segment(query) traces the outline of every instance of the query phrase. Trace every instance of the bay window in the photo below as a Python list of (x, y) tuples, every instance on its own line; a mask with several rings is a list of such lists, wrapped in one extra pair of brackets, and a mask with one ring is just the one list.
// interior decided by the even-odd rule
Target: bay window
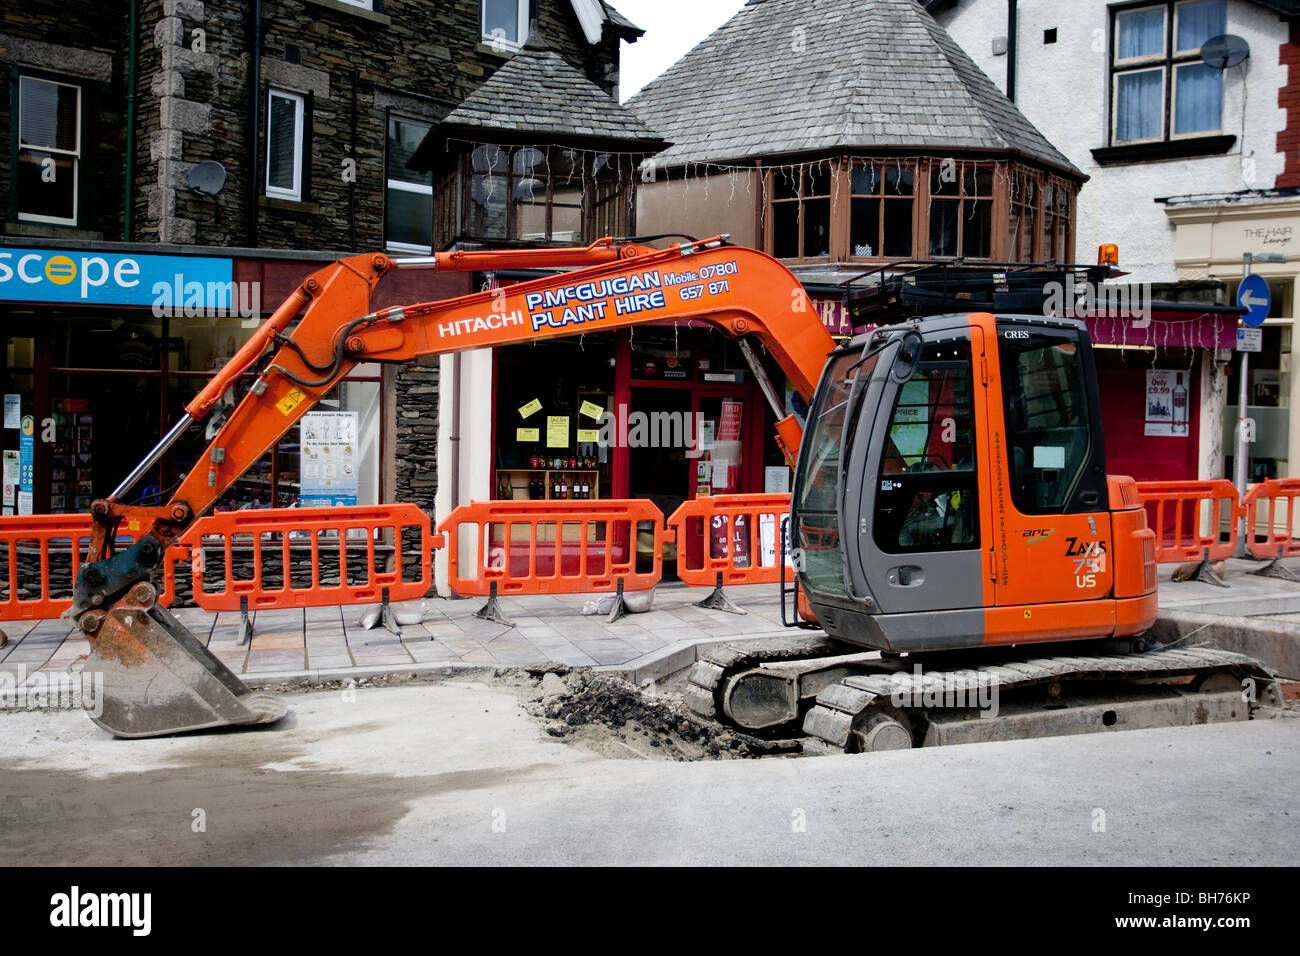
[(763, 204), (761, 231), (765, 251), (777, 258), (798, 261), (825, 257), (837, 262), (860, 260), (956, 259), (1029, 262), (1049, 257), (1063, 263), (1073, 256), (1073, 215), (1077, 184), (1042, 168), (1006, 158), (906, 157), (851, 155), (769, 166), (762, 171)]
[[(474, 241), (509, 240), (563, 244), (584, 243), (598, 237), (627, 235), (632, 229), (633, 183), (640, 158), (637, 154), (612, 153), (555, 146), (508, 146), (480, 144), (468, 149), (455, 160), (460, 165), (462, 214), (456, 215), (448, 192), (455, 188), (455, 174), (440, 182), (434, 198), (437, 243), (445, 244), (461, 237)], [(450, 228), (452, 222), (459, 222), (459, 228)]]

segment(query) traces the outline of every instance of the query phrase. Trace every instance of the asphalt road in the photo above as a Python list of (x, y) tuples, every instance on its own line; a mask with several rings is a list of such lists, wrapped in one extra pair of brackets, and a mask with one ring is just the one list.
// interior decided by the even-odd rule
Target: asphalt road
[(292, 714), (284, 727), (154, 740), (114, 741), (77, 711), (0, 713), (0, 864), (690, 864), (1034, 865), (1293, 864), (1300, 855), (1300, 720), (1288, 719), (838, 757), (688, 763), (608, 759), (548, 737), (521, 709), (512, 689), (454, 681), (446, 684), (356, 690), (354, 700), (336, 692), (291, 697)]

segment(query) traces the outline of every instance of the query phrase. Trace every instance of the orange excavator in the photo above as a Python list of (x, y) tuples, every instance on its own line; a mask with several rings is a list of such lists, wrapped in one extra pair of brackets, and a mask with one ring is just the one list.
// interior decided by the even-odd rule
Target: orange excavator
[[(251, 691), (159, 603), (150, 579), (169, 545), (359, 362), (408, 362), (424, 356), (674, 320), (697, 319), (736, 339), (777, 419), (778, 442), (796, 467), (790, 514), (801, 624), (826, 632), (761, 648), (717, 648), (691, 670), (686, 700), (698, 714), (758, 734), (804, 735), (817, 749), (870, 750), (924, 742), (928, 735), (967, 740), (923, 699), (936, 680), (997, 678), (1001, 687), (1047, 694), (1050, 712), (1065, 686), (1088, 681), (1190, 681), (1190, 691), (1174, 691), (1223, 720), (1249, 714), (1238, 685), (1248, 680), (1277, 698), (1275, 681), (1261, 665), (1241, 656), (1201, 648), (1144, 652), (1157, 609), (1153, 536), (1131, 479), (1107, 476), (1093, 356), (1083, 323), (1037, 316), (950, 315), (886, 326), (836, 347), (796, 278), (777, 259), (718, 237), (656, 249), (642, 243), (607, 239), (579, 248), (451, 252), (403, 260), (380, 254), (347, 257), (309, 276), (187, 406), (183, 417), (108, 499), (94, 501), (91, 552), (78, 575), (69, 612), (93, 646), (87, 667), (105, 675), (101, 726), (118, 736), (135, 737), (278, 720), (286, 711), (279, 699)], [(370, 294), (388, 271), (417, 268), (469, 271), (527, 268), (571, 270), (463, 297), (371, 311)], [(212, 416), (224, 393), (250, 371), (256, 380), (216, 429), (212, 442), (164, 505), (126, 505), (122, 499), (191, 424)], [(754, 349), (755, 341), (769, 352), (810, 406), (806, 430), (786, 412)], [(112, 543), (124, 524), (135, 544), (115, 554)], [(1062, 642), (1070, 657), (1025, 650)], [(922, 676), (917, 661), (941, 665)]]

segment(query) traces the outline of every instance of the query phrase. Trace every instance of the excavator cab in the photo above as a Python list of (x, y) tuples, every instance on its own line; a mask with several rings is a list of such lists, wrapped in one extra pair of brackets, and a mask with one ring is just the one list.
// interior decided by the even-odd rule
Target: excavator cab
[(1156, 617), (1154, 563), (1149, 561), (1149, 532), (1129, 479), (1107, 479), (1096, 373), (1086, 328), (1079, 321), (979, 313), (932, 317), (862, 334), (832, 353), (810, 409), (793, 490), (792, 523), (798, 581), (819, 624), (833, 637), (849, 643), (896, 653), (1138, 634), (1147, 629)]

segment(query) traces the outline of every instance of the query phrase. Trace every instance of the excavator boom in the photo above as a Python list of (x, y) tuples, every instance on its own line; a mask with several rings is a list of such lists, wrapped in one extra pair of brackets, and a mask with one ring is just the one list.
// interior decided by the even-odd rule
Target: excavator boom
[[(143, 736), (226, 724), (270, 721), (284, 712), (263, 695), (253, 695), (155, 602), (148, 580), (168, 546), (360, 362), (399, 363), (442, 353), (523, 343), (665, 321), (701, 321), (737, 339), (778, 419), (778, 441), (792, 463), (800, 441), (799, 423), (785, 413), (747, 338), (761, 342), (804, 397), (811, 400), (832, 342), (798, 280), (774, 258), (716, 237), (658, 249), (606, 239), (574, 249), (452, 252), (422, 259), (394, 260), (383, 254), (351, 256), (310, 275), (189, 403), (184, 417), (109, 498), (93, 502), (94, 530), (88, 560), (79, 573), (67, 619), (78, 621), (105, 672), (108, 707), (99, 723), (120, 736)], [(450, 299), (370, 310), (370, 298), (379, 280), (395, 268), (474, 270), (575, 267), (572, 271)], [(126, 504), (123, 498), (190, 424), (205, 419), (242, 376), (256, 371), (256, 380), (220, 425), (210, 444), (165, 505), (144, 507)], [(112, 542), (123, 520), (139, 536), (131, 548), (114, 555)], [(271, 360), (257, 370), (258, 361), (274, 346)]]

